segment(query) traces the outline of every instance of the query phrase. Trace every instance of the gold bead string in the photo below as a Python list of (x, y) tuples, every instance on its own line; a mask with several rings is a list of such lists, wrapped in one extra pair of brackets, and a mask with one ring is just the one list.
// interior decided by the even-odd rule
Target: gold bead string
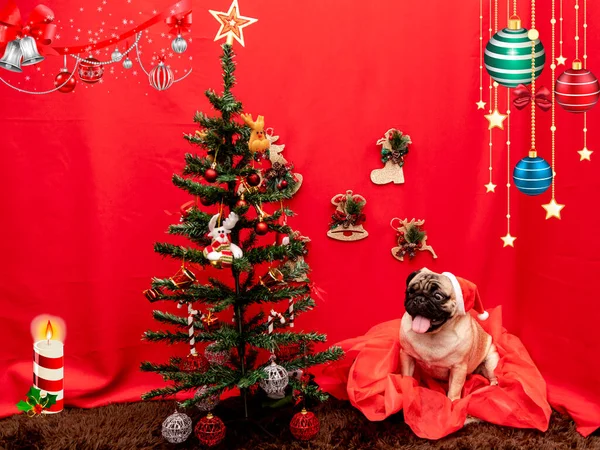
[[(587, 0), (584, 0), (583, 17), (583, 68), (587, 70), (587, 57), (588, 59), (587, 50)], [(584, 120), (583, 137), (584, 149), (587, 149), (587, 111), (584, 111)]]
[[(555, 89), (551, 89), (551, 94), (551, 162), (552, 174), (553, 174), (551, 187), (552, 191), (552, 199), (555, 198), (555, 136), (556, 129), (555, 114)], [(556, 24), (555, 11), (555, 0), (552, 0), (551, 14), (552, 12), (551, 21), (551, 72), (552, 86), (556, 86), (556, 77), (555, 72), (556, 68), (555, 59), (555, 28)]]
[[(535, 66), (536, 62), (535, 53), (535, 39), (531, 39), (531, 151), (536, 151), (535, 121), (536, 117), (535, 111), (536, 107), (535, 102), (535, 87)], [(535, 0), (531, 0), (531, 30), (535, 30)]]
[(587, 0), (584, 0), (583, 19), (583, 53), (584, 51), (583, 58), (583, 68), (587, 70), (587, 57), (588, 59), (587, 50), (587, 26), (588, 28), (587, 19)]
[(578, 30), (579, 25), (578, 20), (579, 22), (579, 0), (575, 0), (575, 7), (574, 5), (575, 13), (575, 38), (574, 36), (575, 44), (575, 59), (578, 59), (579, 51), (579, 28)]
[(507, 89), (507, 139), (506, 143), (507, 151), (507, 212), (506, 216), (507, 222), (507, 235), (510, 235), (510, 220), (511, 216), (510, 211), (510, 204), (511, 172), (510, 152), (511, 148), (510, 131), (511, 117), (511, 113), (510, 106), (511, 96), (510, 89)]
[(563, 20), (564, 22), (563, 15), (563, 0), (560, 0), (559, 25), (559, 49), (560, 57), (564, 56), (563, 55)]
[[(488, 132), (489, 134), (489, 183), (492, 184), (493, 178), (493, 132), (491, 128)], [(493, 86), (492, 77), (489, 75), (489, 114), (492, 114), (494, 106), (492, 92)], [(492, 0), (489, 0), (489, 30), (488, 28), (489, 36), (490, 40), (492, 36)], [(489, 190), (486, 191), (489, 192)]]
[[(514, 0), (513, 3), (513, 15), (517, 15), (517, 0)], [(507, 1), (507, 10), (509, 5)], [(509, 16), (510, 18), (510, 13)]]
[(480, 0), (479, 3), (479, 102), (483, 102), (483, 40), (483, 0)]
[[(498, 29), (498, 0), (494, 0), (494, 33), (497, 33)], [(495, 80), (493, 83), (494, 91), (494, 109), (498, 109), (498, 84)]]

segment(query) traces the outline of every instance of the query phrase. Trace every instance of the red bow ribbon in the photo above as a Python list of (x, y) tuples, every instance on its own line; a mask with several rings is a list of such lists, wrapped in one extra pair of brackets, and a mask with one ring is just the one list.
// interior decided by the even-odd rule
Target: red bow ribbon
[[(9, 0), (5, 8), (0, 13), (0, 48), (5, 47), (7, 43), (17, 38), (21, 38), (28, 35), (33, 37), (37, 42), (37, 44), (43, 47), (51, 44), (56, 32), (56, 24), (53, 23), (54, 19), (54, 13), (50, 8), (42, 4), (35, 7), (29, 16), (29, 20), (25, 25), (22, 21), (21, 13), (14, 0)], [(45, 47), (46, 53), (53, 53), (49, 47)]]
[[(513, 103), (516, 108), (520, 110), (526, 107), (531, 101), (531, 93), (528, 86), (520, 83), (514, 90), (515, 97)], [(541, 87), (535, 94), (535, 102), (537, 106), (544, 111), (548, 111), (552, 107), (551, 94), (550, 90), (545, 87)]]
[(192, 11), (185, 13), (177, 14), (169, 17), (165, 19), (166, 24), (171, 27), (170, 34), (178, 35), (184, 32), (191, 32), (192, 16)]

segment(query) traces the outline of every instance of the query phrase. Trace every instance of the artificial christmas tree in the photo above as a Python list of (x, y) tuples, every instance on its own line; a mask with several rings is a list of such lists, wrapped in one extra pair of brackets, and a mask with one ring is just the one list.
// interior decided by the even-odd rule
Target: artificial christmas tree
[[(224, 44), (221, 59), (224, 87), (221, 96), (209, 89), (205, 95), (220, 116), (211, 117), (199, 112), (194, 119), (201, 129), (185, 137), (189, 142), (198, 146), (205, 156), (186, 154), (183, 176), (174, 175), (173, 183), (197, 198), (181, 217), (181, 223), (170, 226), (169, 234), (188, 237), (194, 245), (186, 247), (165, 243), (155, 244), (156, 253), (182, 260), (182, 269), (172, 278), (155, 278), (145, 296), (152, 302), (170, 301), (187, 307), (188, 317), (154, 310), (154, 319), (178, 327), (179, 331), (147, 331), (144, 336), (147, 341), (173, 343), (187, 342), (190, 349), (188, 359), (172, 358), (167, 364), (143, 363), (142, 370), (159, 373), (171, 385), (144, 394), (144, 399), (190, 392), (190, 398), (181, 402), (181, 406), (188, 407), (235, 388), (241, 390), (247, 418), (247, 393), (260, 384), (269, 395), (275, 392), (277, 398), (293, 389), (302, 389), (305, 397), (323, 400), (327, 396), (314, 386), (306, 387), (287, 373), (339, 359), (344, 353), (338, 346), (314, 353), (314, 344), (326, 341), (326, 336), (315, 332), (294, 331), (294, 318), (316, 306), (311, 294), (315, 288), (307, 277), (309, 267), (304, 261), (308, 239), (288, 227), (287, 220), (293, 213), (282, 204), (298, 190), (291, 165), (277, 165), (278, 176), (287, 183), (275, 182), (261, 173), (270, 170), (269, 143), (262, 130), (264, 117), (252, 123), (250, 115), (242, 115), (242, 104), (234, 98), (231, 90), (235, 83), (232, 45)], [(280, 348), (293, 348), (298, 350), (283, 361), (274, 361), (274, 355)], [(193, 273), (201, 265), (210, 276), (203, 282)], [(210, 364), (196, 350), (196, 342), (210, 347), (206, 355)], [(278, 209), (270, 215), (262, 207), (274, 202)], [(270, 314), (266, 316), (260, 307), (269, 302)], [(232, 322), (223, 317), (233, 312)], [(201, 206), (212, 208), (211, 212), (202, 211)], [(228, 358), (212, 358), (216, 353)]]

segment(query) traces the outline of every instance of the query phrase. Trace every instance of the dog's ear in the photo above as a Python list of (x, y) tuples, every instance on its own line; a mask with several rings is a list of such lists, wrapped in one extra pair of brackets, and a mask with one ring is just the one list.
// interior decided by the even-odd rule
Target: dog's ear
[(413, 278), (422, 270), (417, 270), (419, 271), (415, 271), (408, 275), (406, 282), (406, 284), (407, 288)]

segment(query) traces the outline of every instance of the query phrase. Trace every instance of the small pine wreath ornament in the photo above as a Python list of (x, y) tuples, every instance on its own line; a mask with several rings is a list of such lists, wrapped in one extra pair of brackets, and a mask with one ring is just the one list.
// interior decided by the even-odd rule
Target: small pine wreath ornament
[(307, 441), (312, 439), (317, 435), (320, 430), (320, 423), (318, 418), (314, 413), (310, 412), (303, 408), (302, 411), (294, 415), (290, 423), (290, 431), (295, 438), (302, 441)]
[[(425, 220), (417, 220), (413, 219), (410, 221), (407, 219), (402, 220), (398, 218), (394, 218), (390, 223), (391, 227), (396, 230), (396, 234), (398, 246), (392, 249), (392, 256), (402, 262), (407, 254), (411, 261), (416, 255), (416, 251), (428, 251), (432, 253), (434, 259), (438, 257), (432, 247), (426, 243), (427, 237), (427, 233), (421, 228), (424, 224)], [(398, 225), (394, 225), (397, 220)]]

